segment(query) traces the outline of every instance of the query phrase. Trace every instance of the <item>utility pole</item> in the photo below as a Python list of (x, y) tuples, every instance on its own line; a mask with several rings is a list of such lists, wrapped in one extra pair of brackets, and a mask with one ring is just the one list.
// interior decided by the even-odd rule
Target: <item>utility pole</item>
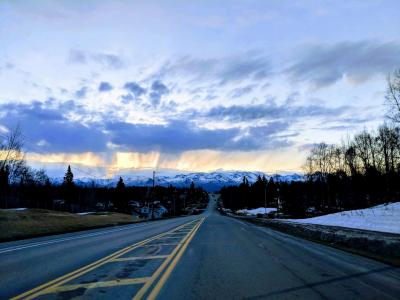
[(266, 197), (266, 182), (264, 185), (264, 201), (265, 215), (266, 213), (266, 208), (267, 204)]
[(152, 197), (152, 204), (151, 215), (151, 219), (155, 218), (154, 217), (154, 209), (155, 193), (155, 171), (153, 171), (153, 182)]
[(277, 189), (277, 215), (279, 215), (280, 208), (280, 204), (279, 191), (279, 186)]

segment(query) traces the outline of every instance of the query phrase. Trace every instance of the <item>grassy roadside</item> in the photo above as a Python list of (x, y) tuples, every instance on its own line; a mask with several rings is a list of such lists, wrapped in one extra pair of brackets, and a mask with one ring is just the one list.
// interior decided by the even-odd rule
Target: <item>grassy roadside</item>
[(20, 211), (8, 210), (0, 210), (0, 241), (8, 241), (53, 234), (70, 232), (96, 228), (109, 226), (120, 225), (138, 222), (140, 219), (135, 219), (130, 215), (115, 213), (109, 213), (82, 215), (72, 214), (72, 213), (38, 209), (28, 209)]

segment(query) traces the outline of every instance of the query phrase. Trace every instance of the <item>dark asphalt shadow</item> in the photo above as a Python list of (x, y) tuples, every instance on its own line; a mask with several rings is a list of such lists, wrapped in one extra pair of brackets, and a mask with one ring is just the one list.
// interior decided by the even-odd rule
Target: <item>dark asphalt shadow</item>
[[(312, 289), (315, 287), (338, 282), (345, 281), (351, 279), (358, 278), (366, 276), (373, 274), (387, 272), (385, 271), (390, 271), (399, 270), (399, 268), (389, 266), (382, 268), (366, 271), (368, 272), (361, 272), (350, 275), (338, 277), (327, 280), (319, 281), (312, 283), (307, 283), (303, 285), (275, 291), (272, 291), (268, 293), (250, 297), (246, 297), (242, 299), (264, 299), (270, 297), (288, 294), (301, 290)], [(395, 299), (397, 298), (392, 298)]]

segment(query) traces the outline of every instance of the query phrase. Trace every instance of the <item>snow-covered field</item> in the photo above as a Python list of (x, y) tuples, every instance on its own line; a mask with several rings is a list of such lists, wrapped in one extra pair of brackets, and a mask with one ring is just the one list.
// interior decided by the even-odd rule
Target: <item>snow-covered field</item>
[(295, 219), (283, 220), (286, 221), (301, 223), (337, 226), (360, 229), (383, 232), (387, 232), (400, 234), (400, 202), (394, 202), (396, 203), (385, 204), (365, 209), (354, 210), (341, 212), (307, 219)]
[(245, 214), (250, 215), (254, 215), (267, 213), (274, 212), (278, 209), (274, 208), (268, 208), (260, 207), (258, 208), (248, 210), (246, 209), (238, 210), (237, 213)]

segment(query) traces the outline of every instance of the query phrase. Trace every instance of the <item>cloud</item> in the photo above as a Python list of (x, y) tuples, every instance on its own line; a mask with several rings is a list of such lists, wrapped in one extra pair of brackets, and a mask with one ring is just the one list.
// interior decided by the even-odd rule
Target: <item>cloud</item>
[(111, 69), (119, 69), (124, 67), (125, 63), (121, 57), (115, 54), (105, 53), (97, 53), (87, 52), (82, 50), (72, 49), (69, 53), (68, 62), (76, 64), (87, 64), (91, 62), (94, 62), (99, 64), (106, 68)]
[(86, 64), (88, 61), (88, 56), (86, 52), (74, 49), (69, 52), (69, 56), (68, 61), (72, 63), (82, 64)]
[(166, 76), (176, 76), (184, 78), (188, 78), (194, 81), (211, 81), (221, 85), (229, 83), (235, 83), (240, 81), (249, 80), (259, 81), (268, 77), (272, 72), (272, 67), (268, 58), (253, 52), (251, 52), (240, 55), (222, 58), (213, 58), (203, 59), (186, 56), (173, 61), (166, 62), (154, 77), (160, 78)]
[(81, 88), (75, 92), (75, 96), (78, 98), (84, 98), (86, 96), (88, 89), (87, 87), (83, 87)]
[[(89, 151), (96, 152), (105, 151), (107, 139), (98, 124), (94, 124), (84, 125), (77, 121), (69, 120), (66, 116), (71, 110), (75, 108), (71, 101), (54, 106), (49, 102), (44, 103), (35, 101), (33, 103), (27, 104), (4, 104), (0, 105), (0, 109), (2, 113), (0, 116), (0, 124), (12, 128), (18, 124), (21, 126), (23, 133), (26, 138), (26, 147), (28, 151), (48, 153), (51, 152), (74, 152), (72, 153)], [(79, 111), (79, 106), (75, 109)]]
[(357, 42), (343, 42), (335, 44), (314, 46), (310, 48), (299, 57), (298, 61), (285, 71), (296, 81), (308, 81), (317, 87), (321, 87), (333, 84), (345, 77), (355, 83), (364, 81), (378, 74), (385, 75), (400, 65), (400, 44), (396, 43), (372, 41), (361, 41)]
[(128, 94), (130, 93), (123, 95), (120, 96), (122, 100), (122, 102), (126, 103), (130, 103), (129, 102), (134, 100), (135, 98), (131, 95), (133, 94)]
[(246, 95), (252, 92), (256, 86), (257, 85), (246, 85), (248, 86), (237, 88), (235, 88), (231, 93), (232, 98), (238, 98), (242, 96)]
[[(110, 151), (109, 145), (113, 145), (113, 149), (119, 151), (134, 151), (139, 152), (158, 151), (162, 153), (179, 153), (190, 150), (249, 151), (264, 149), (274, 149), (289, 146), (290, 142), (284, 134), (289, 126), (289, 122), (279, 121), (274, 121), (262, 126), (238, 127), (223, 129), (211, 129), (199, 127), (194, 123), (183, 120), (171, 120), (164, 124), (134, 124), (121, 121), (111, 121), (104, 116), (94, 122), (83, 122), (78, 117), (87, 114), (82, 107), (77, 105), (72, 100), (60, 103), (53, 99), (43, 102), (35, 101), (29, 104), (14, 104), (10, 103), (0, 105), (0, 125), (9, 128), (19, 123), (27, 139), (27, 151), (36, 152), (41, 154), (52, 153), (59, 153), (106, 152)], [(166, 89), (156, 84), (154, 89), (162, 93)], [(74, 116), (73, 120), (69, 116)]]
[(166, 85), (164, 85), (161, 81), (157, 80), (152, 83), (150, 95), (149, 95), (151, 103), (155, 106), (156, 106), (159, 104), (162, 97), (163, 96), (169, 94), (170, 91), (169, 90)]
[[(127, 100), (133, 100), (134, 98), (136, 99), (145, 94), (146, 94), (147, 90), (139, 85), (139, 84), (133, 81), (131, 82), (126, 82), (124, 86), (124, 89), (128, 90), (131, 94), (130, 97), (128, 95), (130, 94), (124, 96), (124, 99)], [(130, 98), (133, 98), (131, 99), (127, 99)]]
[(289, 124), (282, 122), (273, 122), (267, 125), (259, 127), (252, 127), (243, 131), (239, 128), (221, 129), (209, 129), (196, 127), (194, 124), (184, 121), (172, 121), (165, 125), (143, 124), (133, 124), (121, 122), (115, 122), (106, 124), (106, 130), (110, 133), (112, 143), (120, 146), (122, 151), (136, 151), (140, 152), (157, 151), (171, 153), (178, 153), (183, 151), (204, 149), (215, 150), (233, 150), (248, 151), (258, 149), (282, 147), (286, 146), (290, 144), (287, 140), (274, 136), (288, 128)]
[(334, 108), (330, 108), (318, 105), (307, 105), (303, 106), (297, 105), (291, 105), (287, 103), (278, 106), (274, 101), (267, 104), (253, 105), (248, 105), (244, 106), (240, 105), (226, 106), (217, 106), (204, 113), (199, 113), (201, 116), (212, 119), (221, 119), (234, 122), (243, 122), (257, 120), (259, 119), (270, 120), (284, 119), (293, 121), (300, 118), (313, 117), (337, 117), (349, 110), (349, 106), (342, 106)]
[(114, 88), (113, 87), (110, 83), (106, 82), (102, 82), (99, 84), (98, 91), (101, 92), (105, 92), (110, 91)]
[(100, 63), (105, 67), (111, 69), (119, 69), (123, 67), (124, 66), (124, 62), (123, 61), (119, 56), (113, 54), (109, 54), (100, 53), (92, 55), (92, 59)]

